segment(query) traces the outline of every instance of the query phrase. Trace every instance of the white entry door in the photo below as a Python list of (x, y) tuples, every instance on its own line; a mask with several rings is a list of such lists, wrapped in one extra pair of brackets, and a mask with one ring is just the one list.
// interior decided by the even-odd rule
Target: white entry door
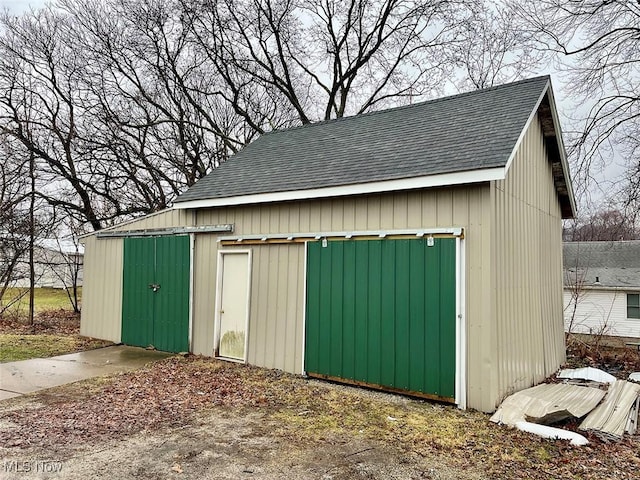
[(227, 252), (220, 252), (218, 268), (218, 289), (217, 336), (217, 356), (242, 361), (246, 361), (247, 335), (249, 312), (250, 279), (251, 251), (229, 251)]

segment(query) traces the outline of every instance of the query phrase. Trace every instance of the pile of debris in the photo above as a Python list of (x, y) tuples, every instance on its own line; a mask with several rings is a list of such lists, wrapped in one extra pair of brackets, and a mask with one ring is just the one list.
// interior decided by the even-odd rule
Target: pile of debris
[(636, 433), (640, 400), (640, 384), (634, 382), (640, 381), (640, 373), (634, 373), (629, 376), (630, 381), (620, 380), (599, 369), (588, 367), (577, 369), (568, 369), (560, 371), (556, 378), (564, 383), (543, 384), (518, 392), (506, 398), (490, 420), (497, 423), (513, 426), (521, 430), (550, 438), (570, 440), (572, 445), (585, 445), (589, 442), (584, 436), (576, 432), (550, 426), (570, 418), (583, 419), (577, 429), (592, 433), (605, 441), (620, 441), (626, 433), (632, 435)]

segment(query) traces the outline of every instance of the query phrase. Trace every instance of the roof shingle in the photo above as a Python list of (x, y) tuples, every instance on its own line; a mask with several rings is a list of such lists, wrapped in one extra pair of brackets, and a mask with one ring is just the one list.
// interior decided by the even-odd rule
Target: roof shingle
[(598, 278), (599, 286), (610, 287), (635, 288), (640, 289), (640, 240), (632, 241), (568, 242), (563, 244), (563, 257), (565, 273), (565, 285), (581, 284), (587, 286), (592, 286)]
[(505, 166), (525, 125), (550, 79), (545, 76), (486, 89), (401, 107), (271, 132), (263, 135), (201, 180), (177, 198), (176, 203), (198, 200), (359, 184), (371, 182), (409, 178), (446, 173), (452, 173)]

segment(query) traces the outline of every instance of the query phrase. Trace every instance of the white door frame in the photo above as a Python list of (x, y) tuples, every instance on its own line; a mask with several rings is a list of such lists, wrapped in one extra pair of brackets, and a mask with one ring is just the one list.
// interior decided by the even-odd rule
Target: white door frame
[[(466, 410), (467, 406), (467, 363), (466, 286), (466, 268), (465, 239), (460, 228), (459, 233), (454, 235), (456, 243), (455, 267), (456, 287), (456, 315), (455, 320), (456, 324), (455, 343), (456, 354), (455, 379), (455, 404), (461, 409)], [(305, 363), (307, 295), (307, 271), (308, 241), (305, 241), (304, 266), (304, 284), (302, 338), (302, 373), (306, 376)], [(448, 230), (442, 229), (443, 233), (451, 234)]]
[[(218, 250), (217, 274), (216, 291), (214, 325), (214, 357), (230, 361), (241, 363), (247, 363), (248, 353), (249, 327), (251, 286), (252, 256), (252, 250), (248, 249), (241, 250)], [(219, 349), (221, 325), (221, 318), (220, 309), (221, 305), (223, 288), (224, 260), (224, 255), (239, 255), (237, 254), (247, 255), (247, 287), (246, 308), (245, 331), (244, 358), (243, 360), (219, 356)]]
[(467, 406), (467, 379), (466, 370), (467, 354), (466, 325), (466, 274), (465, 241), (463, 237), (458, 236), (456, 239), (456, 357), (455, 402), (460, 409), (466, 410)]

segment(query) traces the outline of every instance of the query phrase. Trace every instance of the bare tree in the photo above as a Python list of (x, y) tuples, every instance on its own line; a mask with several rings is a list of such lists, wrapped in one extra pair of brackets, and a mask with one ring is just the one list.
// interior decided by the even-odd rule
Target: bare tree
[(37, 193), (56, 210), (96, 230), (122, 219), (162, 209), (178, 195), (256, 137), (269, 130), (349, 115), (426, 98), (459, 80), (461, 73), (477, 88), (519, 77), (536, 57), (511, 23), (512, 17), (484, 0), (346, 0), (237, 0), (59, 0), (51, 6), (16, 17), (0, 14), (0, 132), (18, 141), (33, 157), (44, 186)]
[(226, 83), (225, 98), (254, 131), (261, 133), (274, 127), (340, 117), (426, 96), (437, 90), (453, 65), (446, 50), (462, 27), (456, 21), (467, 8), (464, 2), (433, 1), (421, 2), (393, 0), (367, 1), (306, 0), (277, 2), (269, 0), (213, 1), (193, 2), (181, 0), (184, 21), (189, 23), (194, 35), (194, 47), (205, 53), (214, 70)]
[(464, 92), (470, 88), (482, 89), (519, 79), (541, 66), (544, 55), (538, 48), (536, 40), (521, 30), (517, 13), (512, 9), (506, 9), (501, 2), (483, 1), (470, 5), (463, 23), (465, 28), (460, 31), (450, 48), (462, 79), (459, 85)]
[(45, 203), (35, 194), (38, 181), (33, 155), (24, 149), (20, 142), (0, 133), (0, 314), (29, 294), (29, 318), (32, 319), (33, 309), (32, 289), (12, 289), (11, 287), (24, 286), (27, 281), (31, 286), (38, 280), (34, 267), (35, 261), (33, 255), (35, 242), (47, 234), (52, 226), (50, 211)]
[(81, 112), (76, 101), (83, 92), (76, 75), (80, 67), (71, 47), (64, 44), (61, 39), (67, 20), (49, 8), (18, 17), (13, 17), (6, 13), (0, 17), (3, 33), (0, 39), (0, 128), (3, 133), (20, 141), (25, 149), (42, 161), (40, 169), (42, 175), (47, 174), (51, 182), (56, 182), (55, 195), (50, 189), (39, 192), (54, 206), (66, 208), (70, 213), (81, 217), (95, 228), (100, 228), (101, 222), (95, 199), (96, 192), (93, 179), (82, 175), (87, 159), (83, 157), (78, 141), (77, 130)]
[(12, 142), (6, 136), (0, 134), (0, 314), (19, 299), (17, 295), (8, 296), (9, 288), (14, 285), (20, 275), (25, 273), (20, 270), (22, 260), (28, 249), (28, 244), (24, 241), (28, 230), (28, 215), (24, 207), (25, 191), (28, 191), (28, 177), (25, 172), (26, 168), (25, 162), (14, 154)]
[[(94, 230), (126, 217), (162, 209), (178, 194), (216, 166), (248, 139), (237, 140), (233, 135), (243, 130), (234, 114), (224, 104), (215, 105), (215, 96), (199, 90), (208, 77), (199, 68), (198, 59), (185, 49), (184, 34), (177, 32), (177, 19), (164, 13), (173, 11), (169, 1), (114, 1), (107, 4), (80, 0), (65, 2), (67, 10), (47, 8), (18, 17), (0, 16), (3, 32), (0, 39), (0, 130), (18, 141), (39, 160), (40, 175), (48, 177), (50, 187), (38, 193), (57, 209), (63, 209), (77, 221), (89, 223)], [(78, 44), (87, 46), (82, 50), (77, 49)]]
[(568, 74), (570, 89), (578, 103), (588, 109), (581, 119), (582, 126), (574, 135), (573, 152), (577, 159), (575, 173), (579, 180), (595, 180), (604, 166), (613, 161), (623, 161), (626, 172), (614, 192), (626, 214), (636, 218), (640, 205), (640, 192), (638, 185), (640, 165), (640, 53), (638, 42), (640, 31), (640, 3), (634, 0), (571, 0), (542, 0), (534, 2), (511, 2), (525, 23), (524, 29), (537, 38), (542, 49), (561, 55), (562, 66)]
[(613, 209), (599, 211), (587, 217), (579, 217), (566, 223), (563, 230), (563, 241), (609, 241), (632, 240), (640, 239), (640, 230), (635, 227), (628, 217), (618, 210)]

